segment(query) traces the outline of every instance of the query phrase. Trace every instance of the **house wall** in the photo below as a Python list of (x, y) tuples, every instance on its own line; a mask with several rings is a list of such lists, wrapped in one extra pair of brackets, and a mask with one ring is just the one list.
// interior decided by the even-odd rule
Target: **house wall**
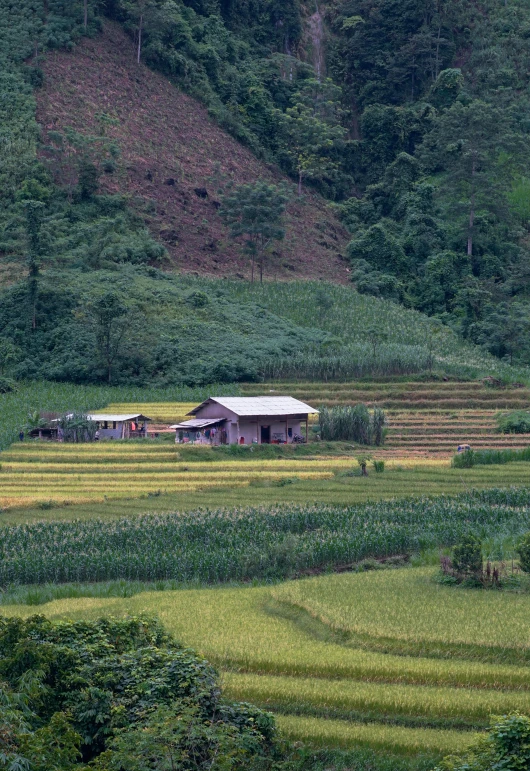
[[(271, 441), (277, 438), (285, 442), (286, 434), (286, 421), (282, 419), (261, 417), (257, 419), (251, 420), (242, 418), (240, 421), (240, 437), (244, 437), (244, 444), (251, 444), (256, 440), (259, 444), (261, 440), (261, 426), (270, 426), (270, 435)], [(287, 443), (292, 442), (292, 437), (296, 434), (301, 435), (301, 421), (298, 419), (288, 419), (287, 429), (292, 429), (292, 436), (287, 437)], [(237, 434), (233, 441), (237, 442)], [(275, 437), (275, 434), (282, 436)]]
[[(213, 402), (201, 408), (193, 417), (200, 418), (213, 418), (226, 419), (225, 427), (229, 444), (236, 444), (243, 438), (245, 444), (252, 444), (254, 440), (260, 443), (261, 439), (261, 426), (270, 426), (270, 433), (271, 441), (277, 438), (283, 441), (286, 440), (286, 419), (282, 417), (238, 417), (235, 413), (220, 404)], [(301, 435), (301, 419), (297, 418), (287, 418), (288, 428), (292, 430), (292, 435)], [(293, 438), (288, 436), (287, 441), (291, 442)]]
[(202, 419), (213, 418), (223, 418), (235, 421), (237, 421), (237, 415), (225, 407), (217, 403), (213, 402), (204, 406), (193, 415), (194, 418)]
[(110, 428), (107, 429), (99, 428), (99, 434), (100, 438), (122, 439), (123, 423), (118, 421), (116, 424), (116, 429)]

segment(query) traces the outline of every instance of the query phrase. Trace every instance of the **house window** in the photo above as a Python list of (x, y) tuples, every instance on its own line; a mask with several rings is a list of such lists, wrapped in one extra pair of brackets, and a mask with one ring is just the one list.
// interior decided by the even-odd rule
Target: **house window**
[(103, 428), (104, 430), (108, 429), (108, 421), (104, 421), (103, 424)]
[(113, 421), (113, 429), (115, 430), (117, 426), (116, 421)]
[(291, 438), (292, 438), (293, 434), (293, 430), (291, 426), (289, 429), (288, 427), (288, 437)]

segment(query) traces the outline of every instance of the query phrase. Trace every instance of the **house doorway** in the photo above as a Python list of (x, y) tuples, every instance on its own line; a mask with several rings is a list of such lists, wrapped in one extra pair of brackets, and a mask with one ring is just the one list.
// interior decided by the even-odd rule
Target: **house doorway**
[(270, 443), (270, 426), (261, 426), (261, 440), (260, 440), (262, 444), (266, 443), (266, 444)]

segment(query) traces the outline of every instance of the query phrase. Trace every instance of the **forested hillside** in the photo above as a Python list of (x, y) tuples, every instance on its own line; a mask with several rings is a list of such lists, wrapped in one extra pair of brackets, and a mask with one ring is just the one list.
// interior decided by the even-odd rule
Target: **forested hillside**
[[(0, 311), (0, 374), (91, 382), (111, 379), (118, 369), (126, 382), (203, 382), (210, 377), (229, 380), (261, 376), (273, 359), (298, 352), (328, 361), (346, 344), (350, 377), (370, 352), (379, 373), (382, 344), (403, 345), (407, 351), (384, 350), (386, 372), (432, 371), (440, 340), (457, 340), (443, 326), (512, 364), (530, 363), (529, 251), (530, 185), (527, 178), (530, 29), (530, 9), (523, 0), (331, 0), (313, 9), (293, 0), (22, 0), (16, 5), (0, 0), (1, 165), (0, 170), (0, 281), (5, 286)], [(198, 287), (185, 282), (162, 285), (163, 276), (175, 269), (213, 276), (249, 276), (321, 278), (354, 284), (336, 307), (359, 307), (355, 290), (438, 318), (398, 341), (385, 330), (392, 310), (356, 322), (355, 339), (323, 331), (335, 300), (331, 289), (308, 290), (303, 299), (313, 307), (311, 322), (296, 326), (289, 298), (243, 299), (233, 285)], [(192, 350), (199, 334), (212, 345), (198, 357)], [(114, 316), (113, 338), (101, 336)], [(132, 329), (135, 340), (122, 344)]]

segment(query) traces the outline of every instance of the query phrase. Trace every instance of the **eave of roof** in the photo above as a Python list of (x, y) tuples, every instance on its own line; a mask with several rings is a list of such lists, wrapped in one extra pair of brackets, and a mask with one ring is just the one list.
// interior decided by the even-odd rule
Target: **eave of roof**
[(100, 422), (105, 421), (109, 421), (124, 422), (130, 420), (139, 420), (150, 421), (151, 419), (141, 414), (115, 414), (96, 413), (92, 414), (88, 414), (87, 417), (90, 420)]
[(174, 429), (192, 429), (205, 428), (222, 422), (226, 419), (222, 418), (212, 418), (208, 419), (193, 419), (169, 426), (169, 428)]
[(303, 402), (289, 396), (261, 396), (257, 397), (210, 397), (187, 414), (194, 415), (207, 404), (213, 402), (231, 411), (240, 417), (261, 416), (265, 417), (297, 415), (302, 414), (318, 414), (318, 410)]

